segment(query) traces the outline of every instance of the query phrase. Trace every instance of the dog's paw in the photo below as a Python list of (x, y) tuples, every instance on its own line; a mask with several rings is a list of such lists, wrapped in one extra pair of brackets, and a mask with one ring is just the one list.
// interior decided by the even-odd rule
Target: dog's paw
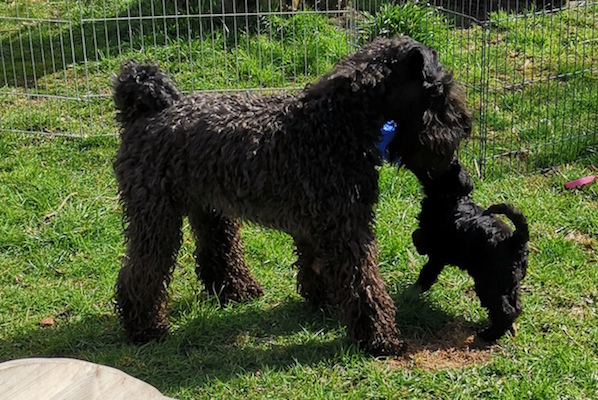
[(483, 330), (478, 332), (478, 337), (484, 341), (490, 343), (495, 342), (508, 332), (513, 336), (515, 336), (517, 332), (516, 324), (512, 324), (511, 326), (503, 328), (499, 328), (492, 326)]
[(384, 358), (388, 357), (399, 356), (405, 353), (407, 349), (407, 343), (403, 340), (397, 337), (393, 337), (386, 340), (375, 343), (365, 349), (367, 353), (374, 357), (379, 358)]

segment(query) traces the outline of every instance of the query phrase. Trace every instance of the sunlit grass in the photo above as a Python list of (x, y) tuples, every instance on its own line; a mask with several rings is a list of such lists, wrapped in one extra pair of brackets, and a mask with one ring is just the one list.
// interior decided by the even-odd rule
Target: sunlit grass
[[(34, 356), (79, 358), (113, 366), (147, 381), (174, 398), (366, 398), (449, 398), (594, 397), (598, 385), (592, 374), (596, 369), (598, 279), (595, 249), (598, 236), (598, 194), (596, 185), (566, 192), (562, 183), (593, 172), (575, 163), (546, 175), (533, 175), (478, 181), (473, 196), (482, 206), (507, 200), (522, 209), (528, 217), (532, 234), (529, 270), (523, 286), (524, 313), (519, 319), (519, 336), (501, 339), (498, 346), (465, 363), (451, 359), (465, 350), (442, 347), (422, 365), (415, 361), (382, 361), (369, 358), (350, 345), (333, 312), (311, 308), (296, 294), (293, 245), (289, 236), (248, 224), (242, 229), (249, 264), (266, 289), (265, 297), (247, 304), (219, 305), (215, 299), (207, 298), (194, 273), (193, 250), (188, 224), (170, 292), (172, 333), (166, 341), (139, 347), (127, 344), (113, 310), (114, 285), (124, 248), (116, 186), (111, 165), (117, 146), (116, 138), (69, 139), (3, 134), (0, 138), (0, 181), (0, 263), (2, 271), (0, 275), (0, 360)], [(417, 343), (440, 344), (438, 334), (448, 326), (467, 337), (486, 322), (486, 315), (473, 292), (471, 278), (455, 268), (448, 268), (421, 302), (407, 302), (402, 293), (414, 281), (425, 259), (417, 254), (409, 238), (415, 227), (421, 193), (418, 182), (406, 171), (384, 166), (380, 177), (381, 195), (376, 214), (382, 274), (398, 307), (397, 324), (413, 346), (412, 360), (420, 360)]]
[[(415, 279), (426, 258), (419, 256), (410, 241), (421, 199), (419, 183), (409, 172), (384, 165), (380, 171), (380, 200), (376, 210), (381, 272), (398, 309), (397, 324), (412, 347), (406, 359), (374, 360), (351, 346), (333, 312), (311, 308), (296, 294), (293, 245), (289, 236), (247, 223), (243, 230), (248, 263), (267, 291), (264, 297), (246, 304), (222, 305), (207, 295), (194, 276), (193, 244), (187, 223), (171, 289), (171, 335), (163, 342), (140, 346), (127, 345), (113, 309), (114, 286), (124, 248), (120, 209), (111, 165), (118, 145), (109, 81), (123, 59), (160, 62), (182, 89), (297, 89), (331, 69), (337, 59), (352, 51), (349, 34), (339, 19), (309, 14), (241, 19), (190, 20), (186, 18), (116, 21), (109, 18), (175, 12), (170, 2), (142, 1), (49, 2), (29, 1), (0, 3), (0, 15), (17, 19), (0, 19), (0, 105), (0, 361), (31, 356), (78, 358), (113, 366), (153, 384), (167, 395), (180, 399), (223, 398), (363, 399), (368, 398), (452, 399), (591, 398), (597, 397), (598, 289), (598, 191), (596, 183), (567, 192), (562, 183), (597, 171), (586, 166), (598, 163), (595, 155), (598, 96), (596, 72), (569, 74), (598, 63), (595, 41), (596, 5), (550, 15), (519, 18), (497, 14), (489, 30), (473, 27), (456, 30), (449, 18), (434, 13), (434, 30), (415, 31), (431, 10), (404, 4), (400, 10), (388, 6), (378, 17), (386, 16), (388, 34), (409, 33), (437, 47), (442, 60), (468, 88), (468, 96), (476, 114), (473, 137), (460, 154), (476, 175), (485, 156), (497, 159), (487, 164), (485, 180), (477, 180), (473, 198), (483, 205), (506, 201), (521, 207), (531, 224), (530, 263), (523, 291), (524, 313), (519, 319), (519, 336), (505, 338), (491, 349), (471, 349), (478, 357), (467, 357), (469, 352), (457, 338), (442, 336), (447, 329), (470, 336), (487, 321), (466, 273), (448, 267), (432, 290), (419, 301), (408, 301), (402, 293)], [(6, 131), (29, 131), (80, 136), (109, 135), (105, 137), (65, 138), (10, 133)], [(508, 172), (542, 168), (559, 162), (564, 165), (541, 174), (519, 176)], [(439, 347), (421, 363), (422, 344)], [(67, 21), (27, 24), (32, 17)], [(101, 21), (78, 24), (81, 17), (108, 18)], [(516, 85), (528, 80), (539, 80), (536, 84)], [(487, 91), (480, 82), (489, 77)], [(556, 72), (564, 76), (546, 80)]]

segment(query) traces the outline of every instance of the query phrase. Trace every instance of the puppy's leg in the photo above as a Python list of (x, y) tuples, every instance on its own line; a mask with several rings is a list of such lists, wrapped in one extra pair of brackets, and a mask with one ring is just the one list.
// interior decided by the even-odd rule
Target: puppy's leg
[(395, 304), (386, 291), (385, 286), (379, 272), (377, 262), (377, 246), (371, 232), (353, 235), (354, 239), (337, 242), (327, 249), (324, 257), (325, 263), (321, 275), (328, 291), (328, 300), (338, 308), (341, 321), (346, 324), (349, 337), (361, 348), (372, 355), (377, 356), (397, 355), (403, 352), (407, 346), (400, 338), (395, 323)]
[(422, 292), (428, 291), (433, 284), (437, 281), (438, 276), (444, 268), (445, 264), (432, 257), (430, 257), (429, 261), (424, 265), (414, 286)]
[(492, 313), (489, 308), (489, 317), (491, 322), (490, 326), (478, 332), (478, 336), (483, 340), (487, 342), (494, 342), (501, 338), (505, 333), (510, 332), (514, 336), (516, 332), (514, 324), (514, 318), (507, 316), (503, 314), (496, 314)]
[(175, 211), (170, 203), (164, 199), (147, 199), (129, 205), (124, 198), (124, 212), (127, 225), (125, 229), (126, 254), (123, 260), (123, 266), (118, 275), (116, 287), (116, 309), (129, 339), (137, 343), (141, 343), (160, 338), (168, 332), (168, 325), (165, 309), (167, 297), (167, 289), (181, 241), (181, 232), (182, 216)]
[(322, 271), (325, 267), (322, 259), (315, 256), (313, 247), (306, 242), (295, 239), (297, 257), (298, 258), (295, 264), (298, 269), (297, 278), (297, 288), (300, 295), (313, 305), (322, 305), (327, 303), (327, 298), (326, 287), (321, 277)]
[(483, 340), (489, 342), (493, 342), (497, 340), (507, 332), (516, 333), (514, 323), (521, 311), (521, 304), (518, 295), (518, 288), (513, 289), (508, 296), (494, 290), (496, 286), (495, 282), (500, 280), (495, 278), (494, 282), (488, 279), (481, 284), (479, 278), (476, 282), (475, 288), (482, 305), (488, 310), (488, 314), (491, 325), (485, 329), (478, 332), (478, 336)]
[(199, 279), (203, 281), (207, 291), (219, 297), (221, 301), (244, 301), (263, 295), (263, 288), (250, 272), (245, 260), (245, 253), (240, 234), (240, 221), (230, 219), (214, 211), (196, 210), (190, 213), (189, 218), (196, 240), (196, 273)]

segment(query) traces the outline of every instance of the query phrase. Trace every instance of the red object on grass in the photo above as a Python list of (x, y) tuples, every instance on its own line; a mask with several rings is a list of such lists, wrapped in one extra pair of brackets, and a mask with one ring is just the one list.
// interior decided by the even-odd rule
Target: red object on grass
[(565, 188), (569, 189), (574, 187), (588, 184), (593, 182), (598, 179), (598, 175), (594, 175), (592, 176), (588, 176), (575, 180), (565, 183)]

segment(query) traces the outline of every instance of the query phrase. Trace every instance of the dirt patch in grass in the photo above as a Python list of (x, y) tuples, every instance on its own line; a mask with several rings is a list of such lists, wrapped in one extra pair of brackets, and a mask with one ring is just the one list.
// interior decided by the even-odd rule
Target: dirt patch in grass
[(595, 239), (583, 233), (578, 231), (573, 230), (568, 232), (564, 239), (581, 245), (588, 250), (593, 250), (597, 247)]
[(407, 354), (397, 359), (387, 360), (390, 367), (428, 370), (456, 369), (472, 365), (482, 365), (486, 363), (492, 353), (497, 351), (497, 346), (491, 346), (477, 338), (473, 330), (457, 322), (453, 322), (446, 325), (433, 336), (422, 339), (407, 339), (408, 347)]

